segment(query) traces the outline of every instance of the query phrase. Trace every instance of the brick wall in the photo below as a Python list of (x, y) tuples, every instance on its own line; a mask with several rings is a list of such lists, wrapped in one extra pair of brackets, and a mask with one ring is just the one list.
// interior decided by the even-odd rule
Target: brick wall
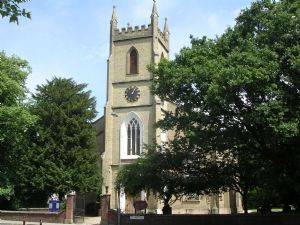
[[(252, 214), (244, 215), (246, 214), (208, 215), (190, 215), (186, 214), (176, 215), (162, 215), (150, 214), (138, 216), (131, 214), (120, 214), (120, 225), (300, 225), (300, 214), (279, 214), (266, 215)], [(116, 210), (110, 209), (110, 195), (103, 195), (101, 198), (101, 225), (117, 225), (118, 219), (118, 215)]]
[(38, 222), (41, 220), (46, 223), (63, 223), (65, 218), (65, 212), (49, 213), (51, 212), (25, 211), (0, 211), (0, 218), (3, 220), (18, 221), (22, 221), (24, 220), (30, 222)]
[(296, 215), (291, 215), (277, 214), (265, 216), (261, 215), (253, 214), (254, 215), (249, 215), (171, 215), (167, 216), (161, 215), (145, 215), (143, 220), (138, 220), (142, 218), (140, 218), (130, 219), (130, 216), (134, 215), (121, 215), (121, 225), (300, 225), (300, 214)]
[(74, 203), (74, 195), (67, 195), (66, 208), (65, 218), (64, 223), (69, 224), (73, 223), (73, 219)]

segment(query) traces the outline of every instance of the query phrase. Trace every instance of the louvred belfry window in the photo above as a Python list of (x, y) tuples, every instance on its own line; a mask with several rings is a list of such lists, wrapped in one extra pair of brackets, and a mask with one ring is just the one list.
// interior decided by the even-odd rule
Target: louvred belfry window
[(140, 155), (141, 151), (140, 130), (140, 125), (136, 119), (132, 119), (129, 123), (127, 129), (127, 154), (130, 155)]

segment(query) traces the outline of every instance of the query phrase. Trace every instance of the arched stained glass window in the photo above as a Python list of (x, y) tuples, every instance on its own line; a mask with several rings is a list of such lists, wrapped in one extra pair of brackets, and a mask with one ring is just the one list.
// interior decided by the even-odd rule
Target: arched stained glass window
[(127, 154), (130, 155), (140, 155), (141, 151), (141, 146), (140, 135), (141, 137), (140, 130), (140, 125), (136, 119), (134, 118), (128, 123), (127, 130)]

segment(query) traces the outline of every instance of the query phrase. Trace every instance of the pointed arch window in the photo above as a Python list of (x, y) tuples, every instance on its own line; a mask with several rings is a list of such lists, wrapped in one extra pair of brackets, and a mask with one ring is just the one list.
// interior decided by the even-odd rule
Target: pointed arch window
[(138, 74), (138, 50), (137, 52), (136, 48), (132, 47), (129, 51), (127, 57), (127, 74)]
[(139, 116), (135, 113), (131, 111), (124, 119), (121, 124), (120, 131), (120, 156), (121, 160), (124, 159), (135, 159), (139, 158), (139, 157), (143, 151), (143, 123)]
[(140, 132), (140, 125), (136, 119), (134, 117), (129, 123), (127, 127), (127, 155), (140, 155), (141, 150), (140, 137), (141, 136)]

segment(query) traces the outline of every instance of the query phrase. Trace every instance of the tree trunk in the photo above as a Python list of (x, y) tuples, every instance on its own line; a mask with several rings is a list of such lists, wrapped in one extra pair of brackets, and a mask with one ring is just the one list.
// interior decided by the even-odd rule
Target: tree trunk
[(162, 210), (163, 211), (163, 215), (171, 215), (172, 213), (172, 209), (169, 204), (165, 204)]
[(245, 194), (241, 194), (242, 198), (242, 206), (245, 214), (248, 214), (248, 193), (243, 193)]
[(283, 207), (283, 212), (286, 213), (291, 213), (291, 208), (289, 204), (285, 203)]
[(164, 198), (164, 206), (162, 210), (163, 211), (163, 215), (171, 215), (172, 213), (172, 209), (169, 204), (170, 198), (171, 200), (171, 195), (166, 194)]

